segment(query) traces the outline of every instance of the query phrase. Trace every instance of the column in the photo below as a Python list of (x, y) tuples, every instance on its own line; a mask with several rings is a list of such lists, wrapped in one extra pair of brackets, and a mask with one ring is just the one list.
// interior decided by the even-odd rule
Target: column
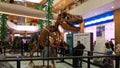
[(114, 16), (115, 28), (115, 45), (119, 43), (120, 45), (120, 9), (118, 9), (114, 11)]
[(83, 21), (80, 25), (80, 33), (84, 33), (84, 23)]

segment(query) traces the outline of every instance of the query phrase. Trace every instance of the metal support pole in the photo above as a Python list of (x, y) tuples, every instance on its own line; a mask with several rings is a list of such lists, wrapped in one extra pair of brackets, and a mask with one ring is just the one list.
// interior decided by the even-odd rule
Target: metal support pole
[[(62, 57), (66, 56), (65, 55), (65, 50), (64, 48), (64, 52)], [(64, 59), (62, 59), (62, 62), (64, 62)]]
[[(45, 66), (45, 60), (43, 60), (43, 66)], [(45, 53), (44, 55), (45, 52), (43, 50), (43, 57), (45, 57)]]
[[(88, 58), (88, 60), (87, 67), (90, 68), (90, 58)], [(90, 52), (88, 50), (88, 56), (90, 56)]]
[(20, 60), (17, 60), (17, 68), (20, 68), (21, 64), (20, 66)]
[[(47, 61), (47, 68), (49, 68), (49, 58)], [(47, 50), (48, 48), (48, 53), (47, 57), (49, 57), (49, 45), (48, 47)]]
[(21, 50), (21, 56), (23, 56), (23, 45), (22, 43)]
[(115, 68), (119, 68), (119, 57), (117, 56), (115, 60)]
[(6, 47), (4, 45), (4, 57), (6, 54)]
[[(50, 44), (48, 43), (50, 43), (49, 39), (49, 35), (48, 34), (48, 38), (47, 42), (48, 40), (47, 49), (48, 50), (47, 53), (48, 51), (47, 56), (48, 58), (50, 54), (49, 55), (49, 50)], [(49, 58), (47, 61), (47, 68), (49, 68)]]

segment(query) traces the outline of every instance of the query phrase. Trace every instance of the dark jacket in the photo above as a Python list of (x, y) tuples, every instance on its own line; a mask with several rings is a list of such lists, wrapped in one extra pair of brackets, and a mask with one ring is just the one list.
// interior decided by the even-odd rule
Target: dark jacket
[(64, 42), (62, 40), (60, 43), (60, 54), (64, 54), (65, 50), (64, 46)]
[(73, 56), (82, 56), (83, 55), (83, 51), (85, 48), (86, 47), (82, 44), (78, 44), (74, 49), (73, 47)]

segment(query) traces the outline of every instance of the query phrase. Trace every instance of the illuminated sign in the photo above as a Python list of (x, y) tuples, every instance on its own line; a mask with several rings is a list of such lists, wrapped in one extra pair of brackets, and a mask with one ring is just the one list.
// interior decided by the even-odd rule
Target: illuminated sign
[[(110, 12), (100, 15), (90, 18), (84, 20), (85, 24), (85, 27), (87, 27), (101, 24), (112, 22), (114, 18), (114, 13), (113, 12)], [(79, 27), (79, 24), (73, 24), (73, 26), (78, 27)]]
[(85, 20), (85, 27), (96, 25), (107, 23), (112, 22), (114, 18), (114, 13), (113, 12), (109, 12), (107, 13), (93, 17)]

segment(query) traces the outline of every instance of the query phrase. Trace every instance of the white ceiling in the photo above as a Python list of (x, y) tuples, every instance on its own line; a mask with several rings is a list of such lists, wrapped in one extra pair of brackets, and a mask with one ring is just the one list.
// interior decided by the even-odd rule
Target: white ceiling
[(98, 8), (84, 14), (82, 14), (83, 18), (85, 19), (95, 16), (105, 13), (110, 11), (114, 11), (116, 9), (120, 8), (120, 0), (116, 0), (112, 2)]

